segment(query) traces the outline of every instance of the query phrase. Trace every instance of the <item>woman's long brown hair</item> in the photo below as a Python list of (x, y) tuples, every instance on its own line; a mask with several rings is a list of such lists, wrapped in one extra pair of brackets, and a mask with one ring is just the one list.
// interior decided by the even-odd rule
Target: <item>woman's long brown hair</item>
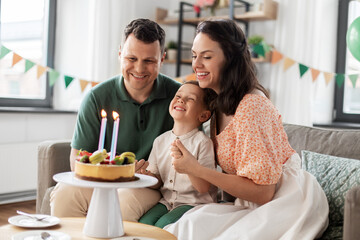
[(225, 56), (225, 63), (221, 70), (220, 79), (220, 92), (217, 98), (216, 108), (227, 115), (234, 115), (238, 105), (245, 95), (256, 89), (260, 89), (268, 98), (269, 95), (265, 88), (260, 84), (256, 76), (256, 68), (254, 63), (252, 62), (245, 35), (239, 27), (234, 21), (222, 19), (220, 20), (215, 20), (203, 21), (198, 25), (196, 33), (203, 33), (208, 35), (210, 39), (219, 43)]

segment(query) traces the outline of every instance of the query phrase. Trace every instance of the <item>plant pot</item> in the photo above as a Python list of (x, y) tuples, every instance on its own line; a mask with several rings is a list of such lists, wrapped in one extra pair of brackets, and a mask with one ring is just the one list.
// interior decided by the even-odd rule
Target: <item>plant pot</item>
[(259, 57), (257, 53), (254, 51), (253, 50), (253, 49), (255, 45), (250, 44), (252, 45), (250, 45), (251, 57), (254, 58), (258, 58)]
[(176, 60), (177, 56), (177, 49), (168, 49), (167, 52), (167, 56), (168, 60)]

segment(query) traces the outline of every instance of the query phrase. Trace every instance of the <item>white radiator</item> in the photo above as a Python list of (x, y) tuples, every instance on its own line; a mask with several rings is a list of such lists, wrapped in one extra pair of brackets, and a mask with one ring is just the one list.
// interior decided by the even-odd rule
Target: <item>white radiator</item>
[(36, 193), (37, 181), (37, 148), (39, 143), (46, 140), (57, 139), (71, 139), (76, 120), (76, 113), (51, 113), (0, 113), (0, 203), (11, 202), (12, 198), (19, 198), (23, 195), (24, 198), (32, 198), (29, 195)]

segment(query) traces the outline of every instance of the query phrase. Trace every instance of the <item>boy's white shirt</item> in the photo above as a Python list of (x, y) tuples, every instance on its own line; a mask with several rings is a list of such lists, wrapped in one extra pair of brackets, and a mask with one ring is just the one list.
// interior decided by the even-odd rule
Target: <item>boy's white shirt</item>
[(217, 187), (211, 186), (208, 193), (199, 193), (193, 186), (187, 174), (180, 174), (175, 171), (172, 165), (172, 158), (170, 155), (170, 151), (171, 143), (178, 137), (182, 143), (190, 153), (192, 153), (201, 165), (215, 170), (215, 158), (213, 144), (210, 138), (196, 128), (195, 129), (181, 136), (177, 136), (171, 131), (167, 131), (155, 139), (152, 150), (148, 159), (149, 165), (147, 169), (151, 171), (152, 173), (160, 175), (161, 178), (164, 184), (160, 189), (162, 196), (160, 203), (164, 204), (170, 211), (180, 205), (190, 205), (194, 206), (200, 204), (216, 202)]

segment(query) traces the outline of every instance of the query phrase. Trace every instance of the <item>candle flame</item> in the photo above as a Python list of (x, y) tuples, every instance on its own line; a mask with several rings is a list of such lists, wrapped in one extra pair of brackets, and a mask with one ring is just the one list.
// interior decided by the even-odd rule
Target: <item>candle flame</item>
[(102, 118), (106, 118), (107, 114), (104, 109), (102, 109), (101, 114)]
[(119, 114), (117, 112), (113, 111), (112, 113), (114, 121), (115, 120), (119, 117)]

